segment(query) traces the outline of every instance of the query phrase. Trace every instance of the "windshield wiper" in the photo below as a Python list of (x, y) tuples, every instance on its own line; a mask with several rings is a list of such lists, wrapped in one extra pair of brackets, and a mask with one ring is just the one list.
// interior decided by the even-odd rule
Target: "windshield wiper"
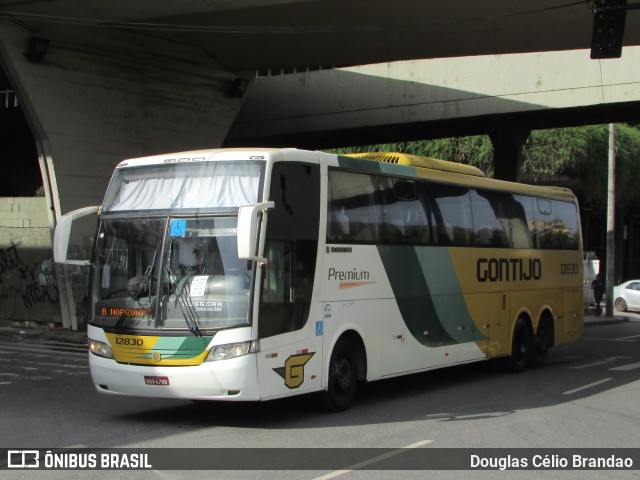
[[(152, 279), (155, 269), (155, 265), (161, 239), (158, 237), (154, 251), (152, 262), (147, 267), (143, 275), (134, 292), (132, 293), (130, 302), (119, 317), (115, 327), (116, 332), (120, 331), (124, 323), (129, 316), (127, 312), (131, 310), (136, 302), (141, 306), (140, 301), (145, 292), (145, 287), (149, 299), (147, 309), (147, 315), (150, 315), (152, 307), (153, 309), (155, 304), (151, 301), (152, 283)], [(130, 281), (135, 279), (140, 277), (133, 277)]]
[(180, 310), (187, 326), (193, 335), (201, 337), (203, 336), (198, 324), (199, 319), (196, 311), (190, 298), (190, 285), (188, 281), (185, 281), (182, 288), (178, 288), (175, 275), (173, 273), (170, 266), (164, 267), (172, 291), (175, 293), (176, 298), (175, 302), (175, 306), (180, 306)]

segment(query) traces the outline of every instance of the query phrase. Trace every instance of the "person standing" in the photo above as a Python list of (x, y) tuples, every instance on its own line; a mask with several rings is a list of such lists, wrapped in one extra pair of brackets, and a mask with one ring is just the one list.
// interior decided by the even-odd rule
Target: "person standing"
[(601, 278), (600, 272), (598, 273), (593, 281), (592, 280), (591, 289), (593, 290), (596, 306), (596, 316), (600, 316), (602, 312), (600, 304), (605, 292), (605, 285)]

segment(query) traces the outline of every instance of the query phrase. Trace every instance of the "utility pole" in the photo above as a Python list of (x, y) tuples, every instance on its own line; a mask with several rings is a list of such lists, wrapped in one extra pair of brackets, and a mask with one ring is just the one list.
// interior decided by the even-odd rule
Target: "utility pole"
[(609, 129), (609, 144), (608, 167), (608, 189), (607, 212), (606, 274), (606, 300), (605, 315), (610, 318), (613, 314), (613, 288), (615, 281), (614, 275), (615, 261), (615, 124), (610, 122)]

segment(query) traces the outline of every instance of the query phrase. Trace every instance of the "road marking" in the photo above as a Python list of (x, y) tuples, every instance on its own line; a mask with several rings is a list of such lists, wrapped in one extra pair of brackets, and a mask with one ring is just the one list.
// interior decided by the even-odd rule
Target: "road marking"
[(640, 368), (640, 363), (632, 363), (634, 364), (629, 364), (611, 368), (608, 370), (621, 371), (628, 371)]
[(632, 336), (622, 337), (614, 339), (614, 341), (636, 341), (640, 340), (640, 335), (634, 335)]
[(329, 480), (369, 465), (403, 453), (408, 449), (417, 448), (430, 443), (434, 440), (423, 440), (415, 443), (372, 458), (347, 467), (344, 469), (335, 471), (319, 477), (312, 480)]
[(577, 366), (570, 368), (576, 370), (588, 368), (595, 366), (604, 365), (610, 363), (614, 361), (628, 358), (632, 358), (630, 357), (622, 356), (624, 357), (612, 357), (605, 359), (601, 361), (591, 363)]
[(561, 393), (564, 395), (570, 395), (574, 393), (594, 387), (612, 380), (612, 378), (606, 378), (599, 381), (571, 390)]

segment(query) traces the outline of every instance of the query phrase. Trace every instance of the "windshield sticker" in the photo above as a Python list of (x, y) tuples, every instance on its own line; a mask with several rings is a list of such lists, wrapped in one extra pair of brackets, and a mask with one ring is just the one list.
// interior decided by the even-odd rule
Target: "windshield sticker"
[(209, 277), (208, 275), (198, 275), (193, 278), (191, 283), (190, 290), (190, 297), (197, 297), (204, 296), (206, 287), (207, 281)]
[(186, 232), (186, 226), (187, 220), (172, 220), (170, 230), (170, 237), (184, 237)]

